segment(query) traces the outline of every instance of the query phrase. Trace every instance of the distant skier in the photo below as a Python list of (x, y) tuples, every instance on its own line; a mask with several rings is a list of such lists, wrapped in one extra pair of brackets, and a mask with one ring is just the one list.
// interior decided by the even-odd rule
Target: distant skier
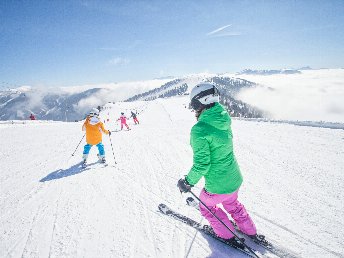
[(102, 132), (106, 134), (111, 135), (110, 131), (105, 129), (103, 124), (100, 120), (99, 118), (99, 114), (98, 110), (94, 111), (91, 111), (87, 117), (86, 120), (83, 125), (82, 130), (87, 132), (86, 133), (86, 143), (87, 143), (84, 147), (83, 156), (83, 160), (84, 166), (86, 166), (89, 153), (92, 146), (95, 145), (97, 146), (99, 154), (97, 155), (100, 161), (104, 163), (106, 162), (105, 155), (104, 145), (102, 143)]
[[(186, 177), (179, 180), (178, 185), (181, 192), (188, 192), (204, 175), (205, 181), (205, 185), (200, 194), (200, 198), (214, 214), (218, 216), (233, 232), (234, 228), (223, 209), (217, 205), (222, 204), (223, 208), (230, 214), (242, 232), (253, 238), (257, 237), (255, 225), (244, 207), (238, 200), (238, 192), (243, 180), (239, 167), (233, 152), (232, 132), (230, 127), (231, 123), (231, 119), (228, 113), (225, 109), (219, 102), (219, 92), (215, 86), (207, 83), (195, 85), (190, 94), (191, 101), (190, 106), (195, 112), (196, 117), (198, 121), (191, 129), (191, 136), (190, 142), (193, 149), (193, 165)], [(235, 245), (242, 246), (241, 242), (234, 238), (233, 234), (225, 227), (201, 204), (199, 206), (201, 213), (209, 222), (215, 233), (220, 237), (232, 242)]]
[(30, 117), (29, 115), (30, 120), (36, 120), (35, 116), (31, 113)]
[(124, 114), (122, 111), (120, 118), (117, 119), (117, 121), (121, 121), (121, 131), (123, 128), (123, 126), (126, 126), (127, 129), (130, 130), (129, 126), (127, 124), (126, 120), (128, 119)]
[(139, 124), (139, 121), (138, 121), (136, 113), (135, 114), (132, 110), (131, 112), (131, 117), (132, 117), (135, 124)]

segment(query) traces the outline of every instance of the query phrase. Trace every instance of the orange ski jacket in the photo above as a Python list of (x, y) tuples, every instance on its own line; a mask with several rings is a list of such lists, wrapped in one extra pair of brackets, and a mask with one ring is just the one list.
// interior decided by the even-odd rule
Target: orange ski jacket
[(104, 128), (104, 124), (100, 121), (99, 122), (95, 124), (91, 124), (89, 118), (86, 118), (86, 120), (83, 125), (82, 130), (85, 131), (86, 129), (86, 142), (91, 145), (96, 145), (102, 141), (102, 132), (106, 133), (104, 134), (109, 134), (109, 131)]

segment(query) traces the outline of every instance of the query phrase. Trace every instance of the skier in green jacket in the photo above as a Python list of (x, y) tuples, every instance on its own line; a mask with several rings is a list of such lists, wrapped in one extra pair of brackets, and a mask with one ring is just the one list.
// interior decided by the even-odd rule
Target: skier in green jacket
[[(242, 232), (252, 237), (256, 237), (256, 228), (245, 208), (238, 200), (238, 192), (243, 180), (239, 167), (233, 152), (233, 147), (231, 125), (231, 119), (228, 113), (225, 109), (219, 102), (219, 94), (218, 90), (214, 85), (207, 83), (203, 83), (195, 86), (192, 90), (190, 95), (191, 101), (190, 106), (195, 112), (198, 122), (192, 127), (190, 143), (193, 150), (193, 165), (186, 177), (179, 180), (178, 185), (181, 192), (188, 192), (204, 175), (205, 181), (205, 185), (200, 194), (200, 200), (204, 202), (210, 210), (222, 220), (234, 232), (234, 228), (223, 209), (217, 205), (222, 204), (223, 208), (230, 214)], [(232, 233), (227, 229), (200, 203), (200, 209), (201, 213), (209, 222), (215, 233), (220, 237), (230, 241), (237, 242)]]

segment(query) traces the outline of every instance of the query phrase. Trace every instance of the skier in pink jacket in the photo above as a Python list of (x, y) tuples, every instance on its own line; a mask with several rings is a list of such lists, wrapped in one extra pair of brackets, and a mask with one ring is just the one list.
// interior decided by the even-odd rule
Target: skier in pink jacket
[(130, 130), (129, 126), (127, 124), (126, 120), (128, 119), (124, 114), (122, 111), (120, 118), (116, 120), (119, 121), (120, 119), (121, 123), (121, 131), (123, 128), (123, 126), (126, 126), (127, 129)]

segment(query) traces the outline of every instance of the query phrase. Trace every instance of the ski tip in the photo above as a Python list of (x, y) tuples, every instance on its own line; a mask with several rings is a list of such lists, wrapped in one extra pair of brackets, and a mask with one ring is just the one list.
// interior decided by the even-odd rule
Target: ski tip
[(161, 204), (158, 205), (158, 208), (162, 213), (167, 214), (168, 214), (169, 209), (166, 205), (161, 203)]
[(194, 198), (192, 197), (188, 197), (186, 200), (187, 205), (191, 205), (190, 206), (194, 203)]
[(159, 210), (167, 208), (166, 207), (166, 205), (161, 203), (161, 204), (158, 205)]

